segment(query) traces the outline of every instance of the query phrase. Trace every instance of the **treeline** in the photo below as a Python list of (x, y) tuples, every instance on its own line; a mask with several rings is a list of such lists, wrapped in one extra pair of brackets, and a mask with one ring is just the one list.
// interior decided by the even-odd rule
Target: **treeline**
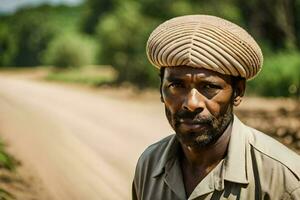
[(79, 23), (80, 17), (82, 10), (81, 6), (76, 7), (58, 6), (54, 7), (48, 5), (44, 5), (39, 7), (20, 10), (13, 15), (5, 16), (0, 16), (0, 66), (13, 66), (20, 67), (46, 65), (55, 65), (59, 67), (77, 66), (87, 64), (93, 62), (94, 44), (88, 37), (84, 37), (78, 30), (77, 24)]
[(48, 65), (65, 66), (78, 66), (91, 63), (112, 65), (118, 72), (117, 83), (130, 82), (141, 88), (158, 85), (158, 71), (148, 63), (145, 53), (145, 44), (150, 33), (160, 23), (172, 17), (188, 14), (209, 14), (223, 17), (240, 25), (249, 31), (262, 47), (265, 58), (264, 68), (259, 76), (250, 82), (248, 91), (259, 95), (274, 96), (299, 96), (300, 90), (300, 0), (267, 0), (263, 1), (255, 0), (244, 1), (240, 0), (209, 1), (199, 0), (86, 0), (83, 5), (71, 8), (62, 6), (58, 7), (43, 6), (33, 9), (19, 11), (15, 15), (0, 17), (0, 50), (4, 52), (0, 54), (0, 65), (5, 66), (11, 65), (16, 66)]

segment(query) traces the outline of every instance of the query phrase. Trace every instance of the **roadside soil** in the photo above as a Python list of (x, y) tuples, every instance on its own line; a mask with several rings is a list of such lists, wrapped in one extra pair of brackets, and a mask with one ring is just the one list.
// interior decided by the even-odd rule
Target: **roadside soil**
[(5, 192), (1, 192), (0, 199), (3, 200), (50, 200), (52, 199), (48, 191), (44, 187), (44, 185), (40, 179), (30, 166), (26, 163), (17, 162), (16, 169), (12, 171), (4, 168), (0, 168), (0, 188)]
[[(19, 159), (22, 164), (18, 171), (17, 175), (13, 175), (7, 183), (0, 178), (1, 184), (7, 184), (8, 189), (22, 200), (33, 199), (43, 200), (54, 199), (60, 200), (105, 199), (130, 199), (130, 189), (135, 165), (139, 156), (144, 149), (152, 143), (172, 133), (164, 115), (163, 109), (158, 92), (151, 90), (139, 92), (129, 87), (113, 88), (107, 87), (91, 88), (74, 84), (50, 83), (40, 80), (46, 73), (42, 70), (28, 72), (10, 73), (0, 73), (0, 135), (9, 145), (9, 151)], [(247, 124), (265, 132), (291, 148), (296, 152), (300, 154), (300, 105), (299, 100), (285, 99), (270, 99), (255, 97), (246, 97), (241, 105), (236, 110), (236, 114)]]

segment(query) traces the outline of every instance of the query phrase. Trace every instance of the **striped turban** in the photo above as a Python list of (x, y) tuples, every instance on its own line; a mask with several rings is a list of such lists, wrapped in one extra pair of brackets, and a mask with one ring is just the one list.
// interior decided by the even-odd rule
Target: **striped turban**
[(190, 15), (173, 18), (167, 21), (157, 27), (151, 34), (148, 40), (146, 49), (148, 58), (153, 65), (157, 67), (187, 66), (212, 70), (223, 74), (243, 77), (247, 79), (253, 78), (261, 69), (263, 61), (263, 56), (260, 48), (253, 38), (242, 28), (237, 25), (218, 17), (206, 15)]

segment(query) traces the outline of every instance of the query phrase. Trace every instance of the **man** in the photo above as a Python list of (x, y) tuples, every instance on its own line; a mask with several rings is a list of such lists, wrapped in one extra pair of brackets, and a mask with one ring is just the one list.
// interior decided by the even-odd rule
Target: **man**
[(245, 91), (245, 82), (256, 75), (261, 69), (263, 58), (260, 48), (251, 36), (239, 26), (218, 17), (203, 15), (192, 15), (179, 17), (167, 21), (156, 28), (150, 36), (147, 45), (147, 54), (151, 63), (160, 69), (161, 74), (161, 99), (165, 106), (165, 110), (168, 121), (176, 133), (148, 147), (140, 157), (136, 169), (132, 191), (133, 199), (147, 200), (212, 199), (262, 199), (266, 200), (293, 199), (300, 199), (300, 161), (299, 156), (271, 138), (256, 130), (246, 126), (233, 114), (233, 107), (240, 104)]

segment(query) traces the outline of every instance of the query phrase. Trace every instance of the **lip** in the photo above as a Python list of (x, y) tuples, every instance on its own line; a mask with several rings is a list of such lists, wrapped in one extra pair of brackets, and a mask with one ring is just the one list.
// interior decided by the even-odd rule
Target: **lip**
[(208, 124), (200, 123), (194, 120), (190, 119), (180, 119), (179, 121), (182, 127), (182, 128), (187, 129), (199, 130), (203, 130), (203, 129), (207, 128)]
[(182, 119), (182, 117), (179, 121), (180, 123), (192, 125), (207, 125), (203, 123), (199, 123), (197, 120), (189, 119)]

